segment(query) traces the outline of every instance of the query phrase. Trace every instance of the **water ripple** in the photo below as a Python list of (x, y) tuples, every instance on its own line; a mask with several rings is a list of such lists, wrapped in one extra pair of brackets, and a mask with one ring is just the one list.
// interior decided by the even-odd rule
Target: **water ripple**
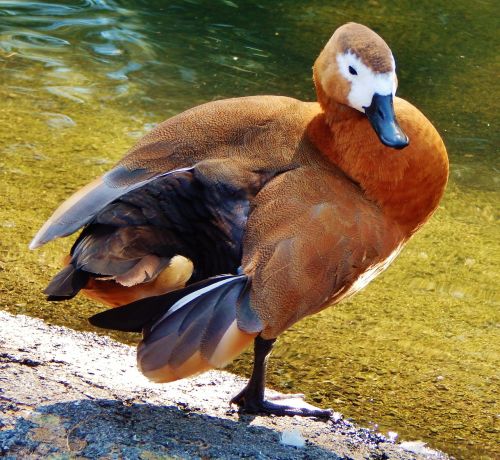
[[(99, 88), (106, 94), (100, 94), (103, 98), (108, 98), (115, 94), (126, 94), (129, 89), (118, 82), (129, 79), (129, 74), (143, 68), (146, 63), (156, 60), (156, 55), (146, 36), (142, 31), (144, 27), (132, 12), (114, 2), (106, 0), (90, 0), (77, 2), (71, 5), (56, 3), (4, 1), (0, 0), (0, 62), (8, 60), (8, 76), (14, 76), (16, 71), (25, 75), (26, 66), (29, 61), (40, 64), (53, 70), (38, 73), (24, 80), (26, 84), (74, 102), (82, 103), (90, 101), (94, 95), (99, 96)], [(106, 81), (117, 85), (115, 89), (110, 89)], [(146, 76), (146, 81), (152, 77)]]

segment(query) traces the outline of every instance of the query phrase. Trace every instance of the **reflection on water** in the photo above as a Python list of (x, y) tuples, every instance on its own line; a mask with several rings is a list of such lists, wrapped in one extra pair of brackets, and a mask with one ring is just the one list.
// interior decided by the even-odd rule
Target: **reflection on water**
[[(371, 0), (361, 9), (351, 2), (234, 2), (226, 0), (127, 1), (91, 0), (75, 2), (0, 1), (0, 193), (3, 205), (0, 209), (0, 305), (11, 311), (30, 314), (80, 329), (89, 328), (85, 318), (100, 307), (82, 299), (63, 304), (48, 304), (40, 292), (59, 265), (59, 258), (71, 242), (61, 240), (32, 253), (25, 250), (31, 237), (57, 204), (73, 191), (110, 167), (138, 138), (163, 119), (193, 105), (218, 98), (254, 94), (283, 94), (305, 99), (313, 98), (310, 69), (316, 55), (337, 25), (352, 20), (365, 23), (381, 33), (393, 49), (398, 64), (401, 95), (415, 103), (428, 115), (444, 136), (452, 161), (450, 186), (438, 214), (411, 243), (388, 272), (355, 298), (300, 323), (283, 336), (272, 360), (271, 384), (286, 390), (304, 390), (315, 402), (337, 409), (363, 423), (379, 422), (379, 429), (399, 431), (402, 437), (422, 439), (462, 458), (496, 455), (499, 351), (498, 278), (498, 168), (494, 155), (499, 140), (494, 125), (498, 95), (491, 86), (500, 71), (493, 45), (496, 31), (494, 2), (423, 2)], [(232, 369), (248, 371), (248, 356), (242, 357)]]

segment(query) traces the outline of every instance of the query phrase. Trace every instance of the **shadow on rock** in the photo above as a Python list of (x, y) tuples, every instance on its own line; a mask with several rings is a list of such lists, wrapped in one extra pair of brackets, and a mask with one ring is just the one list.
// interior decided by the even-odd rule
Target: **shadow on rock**
[(13, 458), (59, 455), (82, 458), (116, 458), (139, 459), (176, 458), (241, 458), (302, 459), (306, 458), (323, 459), (341, 459), (331, 451), (310, 443), (301, 449), (280, 444), (280, 432), (268, 428), (250, 425), (252, 418), (243, 416), (237, 421), (195, 413), (172, 406), (161, 407), (135, 403), (127, 405), (115, 400), (101, 399), (97, 400), (78, 400), (39, 407), (27, 416), (18, 418), (15, 426), (0, 433), (0, 454)]

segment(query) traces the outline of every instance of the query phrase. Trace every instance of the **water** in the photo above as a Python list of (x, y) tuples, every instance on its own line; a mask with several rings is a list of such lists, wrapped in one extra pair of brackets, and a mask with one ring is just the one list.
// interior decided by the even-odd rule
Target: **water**
[[(494, 1), (469, 2), (403, 1), (336, 2), (206, 1), (86, 1), (65, 2), (0, 1), (0, 231), (0, 306), (10, 311), (28, 314), (79, 329), (90, 329), (85, 317), (101, 308), (83, 299), (61, 304), (45, 303), (41, 290), (60, 264), (60, 256), (70, 247), (70, 240), (58, 241), (31, 253), (26, 250), (31, 238), (56, 205), (77, 188), (108, 169), (143, 134), (160, 121), (193, 105), (219, 98), (255, 94), (280, 94), (312, 100), (311, 64), (336, 26), (353, 19), (377, 30), (392, 47), (398, 64), (399, 94), (416, 104), (436, 124), (448, 147), (452, 164), (450, 184), (439, 211), (386, 273), (355, 298), (297, 324), (281, 338), (272, 359), (269, 379), (272, 386), (288, 391), (303, 391), (319, 405), (333, 407), (359, 422), (398, 432), (402, 438), (421, 439), (460, 458), (496, 457), (498, 453), (499, 315), (498, 175), (496, 114), (499, 95), (494, 85), (500, 70), (496, 44), (499, 38)], [(231, 367), (238, 372), (249, 372), (250, 356), (246, 354)]]

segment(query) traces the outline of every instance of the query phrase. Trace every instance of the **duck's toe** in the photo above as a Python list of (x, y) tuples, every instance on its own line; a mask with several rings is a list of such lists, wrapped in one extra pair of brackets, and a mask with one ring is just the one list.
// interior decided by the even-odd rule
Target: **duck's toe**
[(230, 403), (238, 406), (240, 412), (251, 414), (270, 414), (280, 416), (299, 416), (312, 417), (324, 419), (329, 419), (333, 413), (331, 409), (322, 409), (314, 406), (304, 401), (304, 395), (300, 394), (286, 395), (280, 395), (270, 396), (267, 400), (251, 394), (246, 388), (237, 395), (231, 399)]

